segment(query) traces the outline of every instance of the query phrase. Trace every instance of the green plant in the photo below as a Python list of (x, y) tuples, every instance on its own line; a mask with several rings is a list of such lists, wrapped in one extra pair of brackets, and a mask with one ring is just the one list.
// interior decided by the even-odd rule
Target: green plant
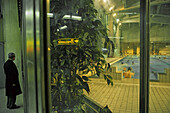
[[(90, 91), (88, 83), (89, 78), (80, 74), (86, 74), (90, 72), (99, 76), (104, 70), (105, 63), (106, 63), (104, 58), (98, 45), (99, 41), (103, 37), (107, 36), (106, 30), (102, 24), (101, 20), (96, 19), (97, 11), (94, 7), (93, 0), (57, 0), (51, 2), (51, 12), (55, 15), (51, 22), (51, 66), (52, 74), (56, 79), (56, 86), (53, 90), (54, 96), (53, 105), (58, 112), (79, 113), (83, 112), (82, 107), (83, 102), (82, 99), (83, 93), (83, 89), (89, 93)], [(63, 38), (78, 38), (79, 40), (77, 45), (56, 45), (56, 40)], [(62, 18), (66, 15), (70, 15), (72, 16), (79, 15), (82, 19), (80, 20), (66, 19)], [(111, 76), (105, 74), (104, 77), (107, 81), (108, 85), (113, 84)], [(67, 28), (62, 30), (60, 28), (63, 26), (67, 26)]]

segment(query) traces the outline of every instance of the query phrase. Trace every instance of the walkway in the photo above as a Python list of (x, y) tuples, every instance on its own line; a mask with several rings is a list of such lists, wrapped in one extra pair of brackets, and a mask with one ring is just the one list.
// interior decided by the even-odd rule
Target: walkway
[[(94, 77), (90, 83), (89, 81), (90, 90), (90, 94), (87, 94), (84, 90), (84, 94), (85, 94), (96, 102), (103, 106), (109, 105), (108, 106), (113, 113), (139, 113), (139, 79), (123, 79), (122, 81), (120, 80), (114, 80), (114, 85), (112, 86), (108, 86), (106, 81), (102, 79), (94, 79)], [(150, 107), (149, 109), (150, 113), (170, 113), (170, 83), (166, 83), (150, 82), (150, 98), (149, 103)]]
[(0, 89), (0, 113), (24, 113), (23, 100), (23, 95), (21, 95), (17, 96), (17, 100), (16, 104), (22, 107), (19, 108), (17, 109), (7, 109), (6, 106), (6, 102), (7, 100), (5, 94), (5, 89)]

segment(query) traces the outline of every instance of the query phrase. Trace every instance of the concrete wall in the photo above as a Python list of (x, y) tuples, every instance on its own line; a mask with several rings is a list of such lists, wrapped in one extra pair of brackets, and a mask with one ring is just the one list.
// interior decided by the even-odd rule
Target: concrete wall
[[(0, 79), (1, 77), (0, 82), (0, 88), (4, 88), (5, 86), (5, 75), (3, 69), (3, 65), (5, 61), (4, 58), (4, 44), (3, 31), (3, 20), (4, 19), (0, 18)], [(0, 6), (1, 10), (0, 8), (1, 12), (2, 10), (2, 8), (1, 8), (2, 6)], [(1, 5), (1, 0), (0, 1), (0, 5)]]
[[(150, 52), (153, 54), (163, 54), (170, 55), (170, 50), (165, 46), (169, 46), (170, 44), (170, 34), (169, 29), (170, 31), (170, 25), (166, 24), (167, 25), (156, 24), (152, 24), (150, 27)], [(138, 23), (135, 23), (131, 24), (124, 24), (121, 26), (122, 36), (123, 37), (122, 41), (121, 41), (123, 45), (121, 45), (122, 47), (122, 52), (125, 53), (133, 53), (134, 46), (138, 47), (137, 48), (137, 52), (135, 53), (139, 54), (140, 42), (140, 25)], [(160, 52), (157, 52), (158, 51)]]
[(168, 25), (161, 25), (155, 24), (157, 25), (153, 25), (149, 28), (151, 29), (150, 32), (150, 37), (151, 37), (150, 41), (152, 42), (159, 41), (163, 41), (168, 42), (169, 41), (170, 43), (170, 25), (166, 24)]
[(3, 22), (1, 18), (0, 19), (0, 42), (1, 42), (5, 41), (3, 39)]
[[(3, 28), (4, 44), (4, 52), (5, 62), (8, 58), (8, 53), (10, 52), (14, 52), (16, 55), (16, 60), (14, 61), (18, 69), (20, 76), (20, 82), (21, 80), (21, 37), (20, 32), (18, 19), (18, 15), (17, 0), (2, 0), (2, 4), (3, 8), (2, 6), (3, 18)], [(3, 80), (1, 79), (0, 79), (1, 81)]]
[[(163, 41), (168, 42), (166, 41), (170, 41), (170, 35), (169, 28), (170, 30), (170, 25), (166, 25), (154, 24), (156, 25), (151, 25), (150, 30), (150, 41), (152, 42), (153, 40), (153, 42), (157, 41), (155, 42), (161, 41), (161, 42)], [(137, 23), (133, 24), (122, 24), (122, 33), (124, 40), (123, 38), (123, 42), (140, 42), (140, 25)]]
[(122, 32), (122, 36), (123, 38), (122, 42), (140, 42), (140, 25), (137, 23), (133, 24), (122, 24), (121, 28)]
[(3, 69), (4, 71), (3, 66), (5, 60), (3, 55), (4, 53), (3, 43), (1, 41), (0, 43), (0, 88), (4, 88), (5, 86), (5, 75)]

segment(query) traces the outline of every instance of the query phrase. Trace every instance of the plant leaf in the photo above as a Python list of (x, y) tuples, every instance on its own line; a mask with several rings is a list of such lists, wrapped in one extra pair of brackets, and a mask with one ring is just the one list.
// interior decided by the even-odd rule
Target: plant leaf
[(111, 81), (111, 86), (113, 86), (113, 81)]
[(89, 69), (85, 71), (82, 73), (85, 74), (89, 73), (90, 69)]
[(112, 79), (112, 76), (108, 75), (106, 76), (111, 79)]
[(82, 71), (88, 68), (87, 64), (83, 66), (78, 70)]
[(86, 81), (90, 80), (87, 78), (89, 77), (84, 76), (81, 77)]
[(75, 74), (76, 78), (81, 82), (83, 82), (83, 79), (77, 74)]
[(90, 91), (89, 86), (87, 83), (88, 82), (83, 82), (82, 85), (84, 89), (85, 89), (88, 94), (89, 94)]
[(62, 67), (64, 65), (65, 61), (66, 60), (62, 60), (61, 65)]
[(107, 80), (107, 84), (109, 85), (110, 84), (110, 80), (108, 78)]
[(104, 77), (105, 81), (107, 78), (105, 74)]

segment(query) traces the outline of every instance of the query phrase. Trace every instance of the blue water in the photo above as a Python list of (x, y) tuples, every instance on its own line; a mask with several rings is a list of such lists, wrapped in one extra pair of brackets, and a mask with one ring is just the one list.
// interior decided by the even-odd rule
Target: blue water
[[(165, 73), (165, 68), (170, 68), (170, 56), (151, 56), (150, 59), (150, 80), (158, 80), (157, 76), (159, 72), (160, 73)], [(126, 56), (126, 57), (117, 62), (113, 64), (112, 65), (112, 66), (116, 66), (118, 71), (123, 71), (123, 69), (125, 66), (128, 70), (128, 67), (131, 67), (132, 68), (132, 72), (136, 73), (135, 74), (134, 78), (135, 78), (139, 79), (140, 77), (140, 60), (139, 56)]]

